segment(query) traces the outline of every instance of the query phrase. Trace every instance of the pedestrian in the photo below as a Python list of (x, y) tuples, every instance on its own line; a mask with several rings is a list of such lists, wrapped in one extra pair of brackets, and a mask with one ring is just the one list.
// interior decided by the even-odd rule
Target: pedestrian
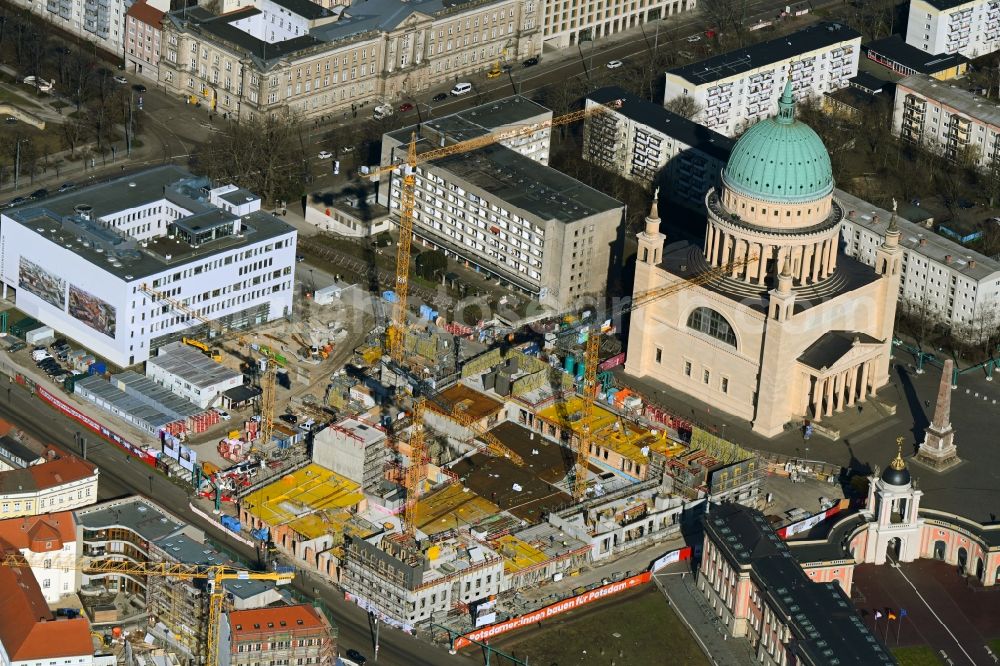
[(924, 400), (924, 404), (925, 408), (929, 408), (930, 405), (930, 401), (928, 400)]
[(857, 410), (860, 416), (861, 413), (862, 415), (863, 409), (863, 405), (859, 403), (858, 405), (857, 403)]

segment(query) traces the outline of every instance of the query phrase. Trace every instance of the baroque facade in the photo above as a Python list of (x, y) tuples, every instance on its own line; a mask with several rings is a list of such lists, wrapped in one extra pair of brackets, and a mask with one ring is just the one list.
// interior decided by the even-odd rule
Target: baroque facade
[(901, 267), (898, 230), (893, 219), (872, 268), (839, 253), (838, 243), (843, 207), (834, 199), (832, 169), (826, 148), (813, 130), (794, 118), (793, 84), (787, 81), (777, 115), (755, 125), (739, 139), (722, 174), (722, 186), (707, 193), (708, 224), (703, 248), (684, 243), (665, 246), (655, 205), (639, 238), (634, 295), (691, 280), (698, 282), (632, 314), (626, 373), (660, 380), (751, 424), (763, 436), (777, 436), (788, 423), (803, 417), (818, 421), (866, 399), (887, 382), (892, 331)]

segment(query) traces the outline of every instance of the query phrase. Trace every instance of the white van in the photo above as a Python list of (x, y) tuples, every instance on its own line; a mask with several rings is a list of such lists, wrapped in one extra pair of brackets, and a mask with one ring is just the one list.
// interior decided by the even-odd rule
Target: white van
[(380, 120), (389, 117), (393, 115), (393, 109), (389, 104), (384, 104), (375, 107), (373, 111), (373, 116), (375, 120)]
[(463, 95), (471, 91), (472, 87), (471, 83), (466, 82), (457, 83), (451, 90), (450, 93), (453, 96), (458, 96)]

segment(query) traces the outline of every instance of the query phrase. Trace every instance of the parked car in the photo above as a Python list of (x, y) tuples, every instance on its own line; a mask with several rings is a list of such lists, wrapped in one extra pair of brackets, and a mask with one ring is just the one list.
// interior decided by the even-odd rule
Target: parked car
[(124, 85), (128, 83), (128, 80), (123, 76), (119, 75), (115, 75), (113, 78), (114, 81), (119, 84)]
[(8, 207), (12, 207), (20, 205), (25, 203), (30, 200), (26, 197), (17, 197), (8, 202)]
[(509, 64), (502, 64), (501, 69), (504, 73), (508, 73), (512, 71), (513, 70), (513, 66)]
[(297, 263), (301, 263), (305, 261), (305, 256), (300, 254), (297, 254), (295, 258)]
[(348, 649), (346, 653), (347, 658), (352, 661), (362, 666), (366, 663), (367, 660), (366, 657), (356, 650), (352, 649)]
[(35, 200), (46, 198), (49, 194), (48, 190), (44, 189), (39, 189), (34, 192), (30, 195), (30, 199)]
[(388, 117), (392, 116), (394, 112), (392, 107), (387, 104), (382, 104), (375, 107), (373, 111), (373, 118), (376, 120), (381, 120)]
[(147, 89), (145, 85), (141, 84), (133, 84), (132, 89), (139, 93), (146, 93)]
[(411, 111), (415, 108), (413, 104), (409, 102), (405, 102), (398, 107), (399, 112), (403, 113)]
[(215, 409), (215, 410), (219, 416), (223, 421), (227, 421), (231, 420), (231, 415), (227, 411), (220, 409)]
[(468, 82), (459, 82), (451, 89), (450, 94), (453, 96), (458, 96), (466, 94), (472, 91), (472, 84)]
[(13, 353), (25, 349), (27, 346), (25, 342), (19, 341), (13, 344), (9, 347), (8, 352)]
[(298, 417), (293, 414), (286, 414), (288, 413), (279, 415), (279, 419), (291, 425), (296, 425), (298, 421)]
[(76, 184), (72, 182), (63, 183), (58, 189), (58, 192), (62, 193), (68, 191), (72, 190), (76, 188)]
[(17, 122), (17, 118), (13, 116), (7, 116), (4, 121), (8, 124), (14, 124)]
[(685, 40), (690, 43), (694, 43), (698, 42), (702, 39), (701, 35), (696, 34), (690, 36)]
[(611, 60), (606, 64), (606, 68), (611, 69), (615, 69), (619, 68), (623, 66), (623, 62), (620, 60)]
[(539, 58), (536, 56), (527, 59), (522, 63), (523, 67), (530, 67), (539, 64)]
[(437, 102), (439, 102), (447, 99), (448, 95), (445, 93), (438, 93), (432, 97), (432, 101)]
[(333, 156), (332, 152), (325, 150), (323, 150), (318, 153), (318, 158), (321, 160), (331, 159)]

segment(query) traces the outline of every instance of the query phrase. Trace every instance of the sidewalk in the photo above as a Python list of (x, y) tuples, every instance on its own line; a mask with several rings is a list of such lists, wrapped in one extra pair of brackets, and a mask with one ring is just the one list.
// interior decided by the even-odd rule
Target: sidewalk
[(706, 601), (696, 586), (696, 578), (693, 573), (684, 571), (673, 571), (654, 575), (654, 582), (667, 599), (673, 609), (687, 626), (709, 658), (717, 666), (744, 666), (757, 663), (751, 654), (749, 642), (745, 639), (730, 637), (716, 615), (708, 606)]

